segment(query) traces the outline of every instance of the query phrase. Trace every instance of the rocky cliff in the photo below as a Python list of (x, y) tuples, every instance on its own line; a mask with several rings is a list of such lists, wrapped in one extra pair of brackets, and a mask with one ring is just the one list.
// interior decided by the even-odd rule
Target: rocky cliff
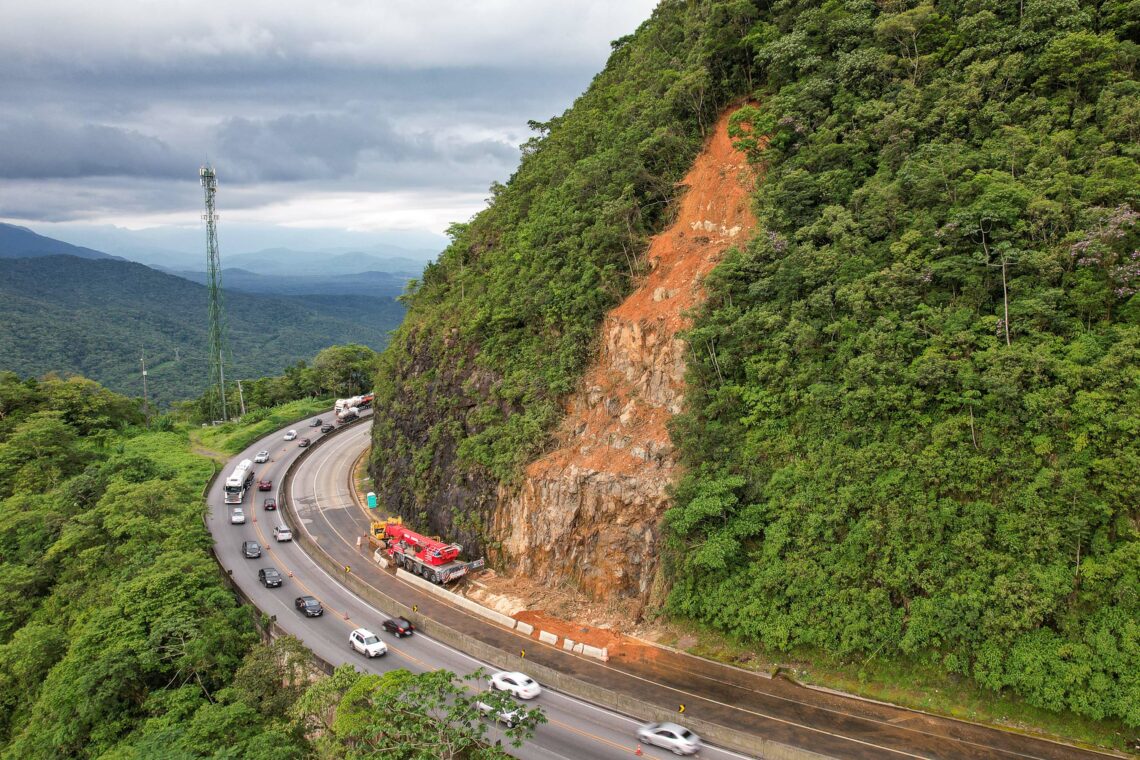
[(655, 573), (660, 522), (677, 465), (667, 429), (668, 420), (681, 410), (684, 398), (685, 354), (691, 348), (678, 336), (689, 324), (688, 313), (702, 301), (701, 279), (714, 267), (723, 252), (748, 236), (755, 222), (748, 206), (752, 172), (726, 132), (729, 114), (723, 114), (683, 182), (685, 191), (672, 226), (652, 240), (645, 258), (651, 271), (631, 294), (604, 318), (600, 352), (565, 405), (566, 415), (555, 435), (556, 447), (527, 466), (521, 486), (500, 488), (492, 529), (505, 555), (501, 564), (541, 582), (557, 584), (568, 581), (592, 597), (645, 597)]

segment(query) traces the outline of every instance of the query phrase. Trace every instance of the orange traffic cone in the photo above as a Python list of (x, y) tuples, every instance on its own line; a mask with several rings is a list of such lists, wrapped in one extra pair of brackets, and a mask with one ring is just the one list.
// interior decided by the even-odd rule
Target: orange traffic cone
[(635, 755), (639, 757), (643, 755), (643, 751), (639, 742), (636, 747), (635, 754)]

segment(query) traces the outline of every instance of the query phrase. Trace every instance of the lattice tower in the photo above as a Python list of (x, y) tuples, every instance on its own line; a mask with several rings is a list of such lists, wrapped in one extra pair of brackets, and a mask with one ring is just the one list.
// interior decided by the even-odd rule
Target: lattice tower
[(215, 212), (215, 197), (217, 190), (217, 178), (212, 166), (207, 165), (200, 168), (201, 183), (204, 189), (206, 213), (201, 217), (206, 221), (207, 235), (207, 282), (209, 302), (209, 327), (208, 336), (209, 378), (208, 403), (211, 419), (227, 420), (225, 372), (229, 352), (226, 337), (226, 327), (221, 286), (221, 269), (217, 238), (217, 216)]

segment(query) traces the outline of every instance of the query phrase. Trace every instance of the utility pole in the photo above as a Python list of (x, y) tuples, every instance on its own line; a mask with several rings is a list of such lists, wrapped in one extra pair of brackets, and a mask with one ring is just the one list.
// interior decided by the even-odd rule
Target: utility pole
[(148, 374), (146, 364), (144, 348), (141, 355), (142, 373), (143, 395), (143, 406), (144, 420), (147, 427), (149, 427), (149, 410), (148, 397), (147, 378)]
[(209, 362), (209, 391), (211, 395), (216, 391), (218, 404), (210, 403), (210, 416), (216, 419), (216, 412), (220, 412), (222, 421), (228, 420), (226, 401), (225, 366), (228, 353), (225, 336), (225, 320), (221, 287), (220, 262), (217, 238), (215, 204), (217, 185), (216, 175), (212, 167), (208, 164), (200, 168), (200, 178), (204, 191), (206, 212), (202, 218), (206, 221), (207, 233), (207, 285), (209, 292), (209, 348), (207, 353)]
[(244, 397), (241, 380), (237, 380), (237, 386), (239, 391), (240, 409), (241, 416), (244, 417), (246, 413), (246, 409), (244, 403)]

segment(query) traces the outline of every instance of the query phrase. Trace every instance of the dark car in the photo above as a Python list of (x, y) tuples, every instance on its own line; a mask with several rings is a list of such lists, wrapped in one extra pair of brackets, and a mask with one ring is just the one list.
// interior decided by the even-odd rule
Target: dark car
[(258, 573), (259, 580), (265, 587), (278, 587), (282, 585), (283, 579), (280, 573), (274, 568), (270, 567), (260, 569)]
[(324, 610), (322, 605), (319, 600), (311, 596), (306, 595), (295, 598), (295, 607), (309, 617), (318, 617), (323, 615)]
[(328, 433), (333, 431), (336, 429), (335, 425), (330, 424), (326, 424), (321, 426), (320, 431), (322, 433)]
[(242, 552), (245, 558), (259, 558), (261, 555), (262, 549), (259, 543), (255, 541), (244, 541), (242, 544)]
[(414, 632), (415, 628), (409, 621), (401, 617), (385, 619), (382, 624), (383, 629), (388, 632), (394, 634), (398, 637), (409, 636)]
[(310, 423), (310, 427), (320, 427), (323, 423), (323, 419), (322, 421), (319, 417)]
[(258, 480), (257, 486), (259, 491), (268, 491), (272, 490), (272, 480), (267, 479), (265, 480)]
[(273, 511), (277, 509), (275, 498), (266, 498), (263, 503), (264, 509), (268, 511)]
[(298, 447), (308, 447), (311, 442), (309, 438), (301, 438), (298, 443)]

